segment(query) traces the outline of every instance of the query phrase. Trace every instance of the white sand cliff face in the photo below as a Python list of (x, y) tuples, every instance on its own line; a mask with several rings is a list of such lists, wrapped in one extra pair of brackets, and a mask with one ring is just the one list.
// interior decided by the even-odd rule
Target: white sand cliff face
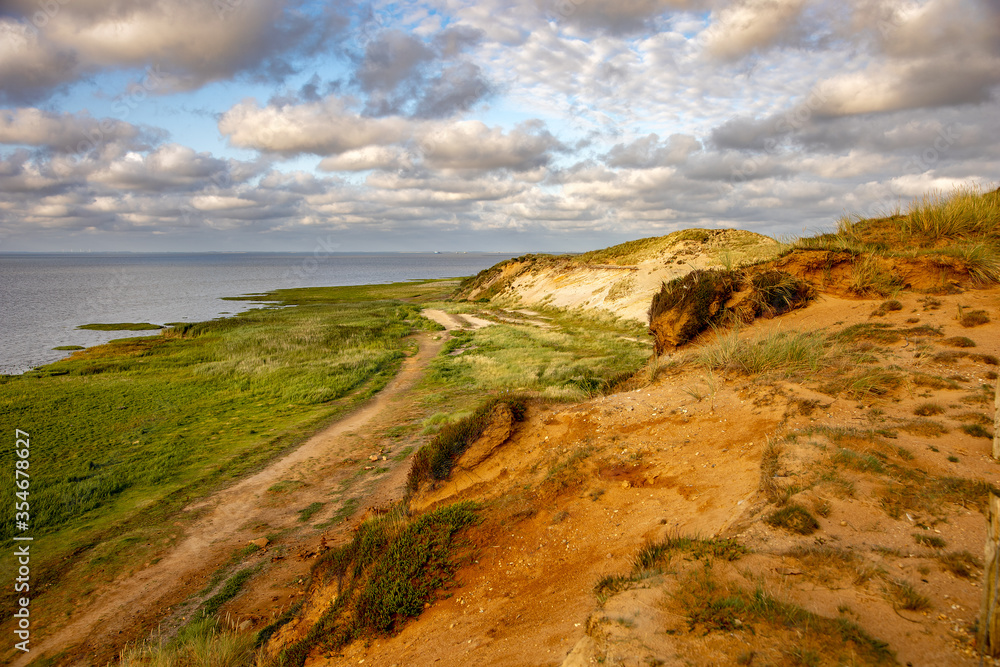
[[(474, 300), (493, 288), (495, 301), (512, 305), (576, 308), (603, 311), (618, 317), (646, 323), (650, 301), (662, 284), (696, 269), (739, 265), (769, 259), (777, 255), (782, 245), (772, 238), (741, 230), (688, 230), (659, 238), (663, 241), (635, 252), (605, 259), (606, 263), (586, 262), (581, 258), (572, 258), (551, 263), (538, 263), (528, 260), (509, 264), (502, 272), (469, 291), (468, 298)], [(501, 283), (507, 283), (498, 293), (495, 289)], [(702, 237), (691, 238), (693, 232), (700, 232)]]

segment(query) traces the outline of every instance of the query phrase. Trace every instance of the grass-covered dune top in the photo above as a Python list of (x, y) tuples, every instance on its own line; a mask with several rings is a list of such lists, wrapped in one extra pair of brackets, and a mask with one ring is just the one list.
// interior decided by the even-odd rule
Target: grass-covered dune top
[[(297, 307), (253, 309), (230, 318), (175, 327), (155, 336), (124, 339), (77, 352), (69, 358), (19, 376), (0, 376), (0, 410), (7, 423), (31, 434), (30, 486), (31, 531), (42, 555), (33, 571), (43, 589), (61, 576), (56, 570), (67, 566), (114, 571), (116, 559), (141, 563), (162, 547), (184, 502), (261, 466), (383, 386), (397, 371), (408, 343), (403, 339), (416, 329), (438, 328), (420, 316), (420, 305), (399, 299), (438, 296), (450, 283), (431, 283), (319, 289), (306, 292)], [(16, 532), (10, 512), (0, 522), (0, 539), (7, 540)], [(14, 484), (0, 489), (0, 498), (9, 507), (14, 503)], [(0, 447), (4, 460), (12, 460), (14, 441), (8, 438)], [(290, 292), (271, 296), (292, 298)]]
[(108, 331), (133, 331), (156, 330), (162, 329), (164, 326), (148, 323), (92, 323), (88, 324), (80, 325), (76, 329), (85, 330)]
[(947, 292), (951, 282), (985, 287), (1000, 282), (1000, 190), (987, 191), (975, 186), (967, 186), (948, 193), (931, 193), (911, 203), (905, 210), (899, 208), (880, 218), (845, 217), (840, 220), (835, 231), (799, 240), (792, 244), (787, 255), (775, 263), (776, 267), (809, 278), (831, 290), (862, 296), (886, 296), (899, 289), (908, 288)]
[[(859, 297), (889, 296), (902, 289), (919, 289), (927, 292), (948, 293), (960, 286), (986, 286), (1000, 283), (1000, 190), (985, 192), (975, 187), (965, 187), (948, 194), (930, 194), (912, 203), (904, 214), (901, 209), (886, 217), (869, 219), (848, 216), (839, 221), (837, 230), (787, 244), (778, 259), (740, 269), (726, 268), (698, 269), (664, 283), (652, 299), (647, 315), (657, 354), (689, 342), (710, 327), (748, 322), (758, 316), (773, 316), (807, 304), (817, 289)], [(964, 313), (963, 325), (971, 327), (989, 320), (983, 311)], [(890, 299), (875, 316), (881, 316), (903, 307)]]
[(501, 262), (462, 282), (456, 297), (477, 300), (492, 298), (510, 288), (518, 276), (548, 270), (563, 272), (587, 268), (628, 270), (644, 264), (659, 267), (675, 267), (674, 273), (686, 273), (690, 262), (701, 258), (717, 265), (758, 261), (774, 257), (782, 246), (774, 239), (744, 230), (728, 229), (686, 229), (662, 236), (639, 239), (602, 249), (579, 254), (552, 255), (544, 254), (529, 254)]

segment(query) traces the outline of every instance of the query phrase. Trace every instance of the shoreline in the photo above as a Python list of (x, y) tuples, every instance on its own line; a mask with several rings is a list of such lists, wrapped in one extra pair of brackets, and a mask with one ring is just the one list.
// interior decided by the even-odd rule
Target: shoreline
[(473, 274), (509, 255), (492, 253), (444, 254), (404, 253), (341, 254), (316, 257), (310, 253), (173, 253), (138, 253), (111, 255), (73, 253), (0, 255), (0, 280), (11, 287), (0, 299), (5, 318), (0, 325), (0, 337), (8, 341), (0, 366), (0, 374), (17, 375), (66, 358), (51, 348), (68, 345), (95, 346), (121, 336), (76, 330), (79, 325), (95, 322), (200, 322), (256, 307), (237, 303), (246, 295), (286, 288), (380, 284)]

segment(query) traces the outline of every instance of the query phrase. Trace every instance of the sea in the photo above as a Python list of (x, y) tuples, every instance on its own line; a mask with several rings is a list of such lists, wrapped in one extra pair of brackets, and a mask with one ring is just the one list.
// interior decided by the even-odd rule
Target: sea
[(58, 346), (93, 346), (116, 338), (150, 335), (156, 332), (99, 331), (79, 330), (76, 326), (92, 323), (145, 322), (156, 324), (205, 321), (261, 306), (253, 301), (228, 301), (221, 298), (255, 294), (283, 288), (377, 284), (421, 279), (469, 276), (515, 255), (479, 252), (415, 253), (246, 253), (72, 253), (58, 254), (22, 253), (0, 254), (0, 375), (15, 375), (63, 358), (72, 352), (52, 350)]

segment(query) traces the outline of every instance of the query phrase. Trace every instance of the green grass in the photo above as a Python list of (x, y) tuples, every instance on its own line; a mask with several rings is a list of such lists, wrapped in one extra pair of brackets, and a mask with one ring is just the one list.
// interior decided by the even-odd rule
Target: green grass
[(844, 343), (857, 343), (861, 341), (869, 341), (884, 344), (889, 344), (901, 341), (904, 334), (898, 329), (887, 323), (860, 323), (849, 326), (831, 335), (831, 339)]
[(969, 348), (976, 347), (976, 342), (967, 337), (962, 336), (960, 337), (951, 337), (941, 340), (941, 344), (959, 348)]
[(879, 317), (887, 315), (889, 312), (900, 311), (903, 307), (902, 303), (894, 299), (882, 302), (877, 309), (873, 311), (872, 316), (879, 316)]
[[(280, 289), (269, 292), (230, 297), (225, 298), (229, 300), (271, 301), (281, 305), (322, 305), (352, 303), (363, 303), (381, 301), (405, 301), (411, 303), (423, 303), (440, 300), (448, 297), (460, 283), (459, 279), (428, 279), (394, 283), (351, 286), (319, 287)], [(436, 330), (441, 327), (435, 327), (431, 330)]]
[(990, 246), (1000, 235), (1000, 191), (985, 192), (979, 187), (960, 187), (949, 193), (933, 192), (912, 203), (905, 212), (895, 211), (882, 218), (862, 219), (856, 216), (846, 216), (839, 221), (836, 232), (802, 240), (796, 246), (817, 249), (862, 252), (881, 251), (897, 255), (915, 248), (935, 251), (939, 254), (955, 254), (957, 249), (963, 254), (973, 256), (983, 251), (972, 250), (978, 245)]
[(547, 472), (542, 484), (562, 490), (583, 482), (585, 478), (580, 469), (580, 464), (592, 455), (594, 451), (592, 447), (585, 445), (574, 450), (568, 457), (557, 461)]
[[(0, 379), (0, 408), (33, 437), (32, 514), (38, 526), (36, 536), (49, 534), (71, 521), (78, 523), (95, 519), (89, 514), (128, 496), (133, 503), (152, 494), (160, 497), (208, 480), (225, 480), (258, 466), (300, 437), (310, 426), (337, 413), (351, 394), (367, 395), (384, 384), (402, 360), (402, 338), (413, 329), (405, 320), (415, 313), (409, 305), (381, 304), (250, 311), (239, 317), (188, 326), (186, 331), (150, 338), (138, 338), (96, 347), (36, 372)], [(2, 538), (12, 535), (12, 516), (2, 520)], [(14, 443), (3, 444), (7, 455)]]
[(915, 542), (920, 545), (930, 547), (928, 548), (940, 549), (944, 548), (946, 544), (945, 540), (937, 536), (923, 533), (914, 533), (912, 536)]
[(979, 424), (965, 424), (961, 426), (961, 430), (968, 435), (981, 438), (992, 438), (993, 434), (981, 425)]
[(700, 539), (692, 537), (675, 535), (666, 537), (659, 541), (647, 542), (637, 553), (633, 559), (633, 573), (642, 573), (661, 568), (669, 563), (671, 557), (675, 555), (687, 555), (697, 560), (712, 558), (728, 561), (734, 561), (749, 553), (749, 549), (732, 538), (720, 538)]
[(202, 615), (210, 617), (216, 615), (220, 608), (227, 602), (234, 598), (240, 591), (246, 582), (256, 573), (259, 568), (251, 567), (241, 570), (228, 579), (220, 591), (204, 602), (199, 611)]
[(227, 561), (215, 571), (209, 581), (198, 594), (198, 596), (203, 596), (207, 595), (228, 575), (232, 572), (233, 566), (240, 564), (248, 557), (260, 551), (261, 547), (256, 544), (251, 543), (237, 549), (232, 553)]
[(319, 501), (312, 503), (298, 512), (299, 515), (298, 520), (301, 522), (308, 522), (312, 517), (315, 514), (323, 508), (327, 504)]
[(330, 519), (315, 526), (320, 529), (336, 525), (348, 520), (352, 516), (359, 506), (359, 500), (356, 498), (347, 498), (341, 505)]
[(245, 667), (254, 663), (254, 637), (223, 626), (214, 619), (204, 619), (188, 625), (173, 643), (161, 641), (127, 645), (120, 655), (118, 664), (122, 667), (203, 667), (207, 665), (214, 667)]
[(887, 598), (897, 607), (904, 610), (913, 611), (924, 611), (930, 609), (932, 605), (929, 598), (919, 593), (910, 583), (903, 581), (896, 581), (890, 580), (885, 583), (885, 590)]
[(937, 192), (930, 193), (910, 204), (906, 213), (899, 221), (899, 227), (904, 233), (925, 239), (931, 243), (945, 239), (984, 238), (997, 237), (1000, 227), (1000, 196), (996, 192), (984, 193), (979, 187), (961, 187), (948, 194)]
[[(606, 392), (641, 368), (649, 357), (649, 345), (643, 341), (645, 330), (636, 323), (617, 321), (610, 318), (586, 317), (579, 313), (541, 309), (553, 325), (548, 329), (525, 325), (500, 324), (472, 331), (453, 331), (441, 354), (433, 360), (428, 373), (417, 389), (429, 396), (428, 407), (440, 411), (437, 406), (445, 407), (449, 414), (473, 409), (479, 402), (499, 392), (524, 392), (562, 400), (577, 400)], [(452, 308), (467, 311), (471, 308), (464, 305)], [(437, 423), (427, 425), (432, 428), (443, 421), (443, 414)], [(463, 349), (461, 354), (452, 354)]]
[(988, 314), (985, 310), (977, 310), (965, 311), (960, 309), (958, 317), (959, 323), (966, 328), (970, 328), (986, 324), (990, 322), (990, 318)]
[(833, 463), (862, 472), (881, 473), (885, 472), (885, 465), (881, 458), (870, 453), (859, 453), (850, 449), (844, 448), (838, 448), (831, 459)]
[[(988, 192), (974, 186), (959, 188), (949, 193), (934, 192), (914, 202), (904, 211), (896, 210), (881, 218), (864, 219), (857, 216), (847, 216), (838, 221), (837, 231), (799, 240), (792, 249), (821, 250), (846, 254), (851, 257), (853, 272), (850, 283), (851, 292), (869, 296), (887, 296), (901, 288), (903, 284), (892, 269), (892, 262), (897, 259), (923, 261), (932, 269), (963, 270), (975, 285), (984, 286), (1000, 283), (1000, 190)], [(948, 291), (948, 286), (942, 274), (941, 291)]]
[(901, 288), (903, 284), (900, 279), (886, 264), (884, 255), (880, 253), (872, 253), (864, 256), (854, 263), (849, 286), (850, 291), (862, 296), (888, 296)]
[(133, 331), (156, 330), (162, 329), (164, 326), (148, 323), (92, 323), (77, 326), (76, 328), (82, 330), (111, 331)]
[(914, 419), (902, 423), (897, 427), (901, 430), (916, 435), (928, 437), (937, 437), (948, 433), (949, 429), (941, 423), (928, 419)]
[(902, 386), (904, 378), (901, 373), (880, 368), (869, 368), (849, 375), (843, 380), (841, 389), (847, 397), (856, 400), (864, 400), (873, 396), (877, 397), (884, 396)]
[(780, 444), (768, 438), (764, 447), (761, 458), (759, 488), (765, 495), (769, 502), (779, 502), (782, 498), (782, 487), (774, 480), (779, 471), (779, 460), (782, 449)]
[(74, 345), (65, 345), (59, 346), (52, 348), (52, 350), (57, 351), (71, 351), (82, 350), (86, 348), (84, 346)]
[(939, 404), (932, 402), (925, 402), (915, 407), (913, 411), (915, 415), (927, 417), (945, 413), (945, 408)]
[(981, 560), (967, 551), (961, 551), (959, 552), (951, 552), (938, 555), (938, 560), (941, 564), (943, 568), (959, 578), (971, 579), (982, 566)]
[[(760, 587), (750, 591), (736, 585), (719, 583), (714, 577), (710, 568), (705, 568), (691, 575), (673, 596), (687, 619), (689, 630), (700, 634), (748, 632), (759, 637), (768, 637), (790, 648), (785, 648), (790, 657), (826, 654), (838, 664), (864, 664), (869, 665), (896, 664), (894, 656), (887, 643), (872, 637), (857, 625), (842, 618), (827, 618), (778, 599)], [(804, 664), (797, 659), (789, 664)], [(814, 648), (806, 648), (808, 642)]]
[(680, 558), (709, 561), (714, 559), (729, 562), (738, 560), (751, 551), (733, 538), (719, 538), (701, 539), (687, 536), (669, 535), (658, 541), (648, 541), (641, 547), (632, 560), (632, 568), (629, 574), (609, 575), (603, 577), (595, 584), (594, 591), (602, 605), (612, 594), (631, 588), (635, 583), (654, 575), (663, 573), (671, 564), (672, 559)]
[(962, 508), (983, 511), (988, 501), (989, 493), (993, 487), (987, 481), (951, 476), (931, 476), (919, 469), (909, 470), (893, 468), (891, 482), (884, 487), (878, 495), (878, 499), (885, 512), (892, 518), (898, 519), (906, 512), (922, 512), (935, 517), (944, 517), (948, 515), (949, 504), (962, 506)]

